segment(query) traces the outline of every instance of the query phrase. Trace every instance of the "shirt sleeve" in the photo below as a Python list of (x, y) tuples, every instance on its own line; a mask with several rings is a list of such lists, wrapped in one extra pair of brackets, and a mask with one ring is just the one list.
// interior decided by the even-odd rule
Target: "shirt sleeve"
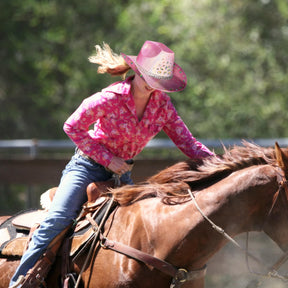
[(109, 102), (103, 93), (97, 93), (85, 99), (77, 109), (66, 121), (63, 128), (65, 132), (69, 137), (76, 145), (82, 151), (98, 163), (106, 167), (109, 165), (114, 155), (101, 144), (96, 141), (89, 133), (89, 127), (94, 123), (100, 118), (104, 116), (109, 108)]
[(214, 155), (214, 153), (208, 149), (205, 145), (198, 141), (196, 139), (189, 130), (183, 121), (178, 114), (172, 103), (170, 102), (170, 106), (168, 110), (169, 118), (168, 122), (166, 124), (163, 128), (164, 131), (175, 144), (184, 154), (193, 159), (198, 158), (203, 158), (209, 156)]

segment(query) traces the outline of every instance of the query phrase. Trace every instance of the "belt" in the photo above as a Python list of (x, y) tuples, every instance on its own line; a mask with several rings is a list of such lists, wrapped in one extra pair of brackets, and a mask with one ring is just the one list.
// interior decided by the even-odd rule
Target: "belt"
[(76, 149), (76, 153), (86, 159), (95, 164), (97, 164), (102, 165), (98, 163), (93, 159), (87, 155), (81, 150), (78, 148)]
[[(76, 148), (76, 153), (86, 159), (95, 164), (101, 165), (102, 166), (109, 172), (114, 173), (114, 172), (100, 164), (93, 159), (87, 155), (81, 150), (78, 148)], [(130, 167), (129, 171), (131, 171), (134, 165), (134, 161), (133, 159), (129, 159), (125, 161)]]

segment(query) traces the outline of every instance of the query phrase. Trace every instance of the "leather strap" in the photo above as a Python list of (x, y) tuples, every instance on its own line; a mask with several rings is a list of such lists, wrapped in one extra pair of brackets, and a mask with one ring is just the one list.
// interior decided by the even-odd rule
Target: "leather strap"
[(47, 250), (44, 254), (42, 258), (39, 260), (37, 262), (33, 268), (29, 270), (26, 276), (24, 281), (20, 287), (23, 288), (35, 288), (42, 287), (40, 286), (46, 287), (45, 279), (51, 267), (54, 262), (58, 249), (61, 244), (61, 242), (55, 244), (52, 248)]
[(100, 235), (101, 242), (100, 243), (101, 247), (105, 249), (109, 249), (120, 253), (151, 266), (168, 275), (174, 278), (177, 282), (182, 283), (186, 282), (186, 281), (198, 279), (204, 277), (206, 274), (206, 265), (198, 270), (188, 271), (182, 268), (178, 269), (169, 263), (165, 261), (148, 254), (142, 251), (136, 249), (132, 247), (126, 245), (119, 242), (113, 241), (108, 239), (102, 235)]
[(103, 237), (101, 240), (101, 247), (104, 248), (112, 250), (133, 258), (147, 264), (156, 268), (164, 273), (174, 277), (177, 271), (177, 269), (169, 263), (166, 262), (148, 254), (144, 252), (131, 247), (121, 243), (107, 239), (107, 238)]

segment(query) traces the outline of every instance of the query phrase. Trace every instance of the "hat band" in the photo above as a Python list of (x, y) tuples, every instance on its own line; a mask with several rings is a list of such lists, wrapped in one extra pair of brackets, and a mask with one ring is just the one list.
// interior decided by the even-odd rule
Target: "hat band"
[(139, 71), (143, 74), (147, 75), (156, 79), (163, 80), (171, 80), (173, 77), (173, 73), (172, 71), (171, 75), (164, 75), (156, 74), (150, 71), (149, 71), (138, 64), (137, 63), (137, 67)]

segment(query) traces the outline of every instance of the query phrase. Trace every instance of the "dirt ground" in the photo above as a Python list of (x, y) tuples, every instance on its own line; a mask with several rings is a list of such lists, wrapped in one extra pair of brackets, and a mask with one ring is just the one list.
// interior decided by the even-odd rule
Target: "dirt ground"
[[(280, 280), (255, 275), (250, 273), (246, 263), (245, 254), (230, 243), (229, 243), (209, 261), (206, 279), (205, 288), (254, 288), (258, 287), (265, 288), (281, 288), (288, 287), (288, 282), (284, 282)], [(263, 233), (249, 233), (249, 252), (261, 259), (266, 267), (273, 266), (283, 253), (274, 242)], [(258, 265), (253, 260), (249, 260), (250, 266), (254, 271), (259, 273), (265, 271), (264, 268)], [(246, 235), (239, 235), (236, 239), (242, 248), (246, 247)], [(278, 271), (283, 275), (287, 275), (288, 279), (288, 260)]]

